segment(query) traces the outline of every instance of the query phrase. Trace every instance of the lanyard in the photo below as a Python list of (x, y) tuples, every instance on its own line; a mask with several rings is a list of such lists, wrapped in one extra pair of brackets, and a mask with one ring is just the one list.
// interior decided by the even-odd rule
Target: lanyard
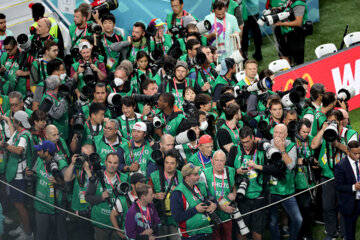
[[(196, 146), (194, 149), (191, 145), (191, 143), (188, 143), (188, 146), (192, 154), (194, 154), (196, 151)], [(193, 152), (193, 150), (194, 150), (194, 151)]]
[[(223, 169), (222, 178), (221, 193), (220, 197), (219, 199), (223, 197), (224, 195), (224, 171)], [(216, 184), (215, 173), (213, 169), (213, 176), (214, 190), (214, 194), (216, 198)]]
[(226, 80), (229, 85), (231, 86), (232, 85), (230, 81), (231, 81), (231, 79), (229, 80), (224, 76), (220, 76), (225, 80)]
[[(141, 152), (140, 157), (138, 161), (138, 163), (141, 163), (141, 160), (143, 155), (145, 144), (143, 144)], [(131, 156), (129, 156), (131, 161), (135, 161), (135, 156), (134, 159), (131, 159)], [(132, 146), (135, 146), (133, 142), (134, 141), (131, 142)]]
[[(233, 132), (234, 136), (236, 139), (239, 144), (239, 140), (234, 131), (229, 125), (227, 121), (226, 120), (226, 124), (229, 129)], [(238, 133), (239, 136), (239, 131), (236, 125), (236, 129)]]
[[(205, 166), (204, 161), (202, 157), (202, 154), (199, 150), (198, 155), (199, 159), (200, 157), (200, 162), (202, 163), (203, 167), (204, 170), (205, 168)], [(210, 163), (211, 161), (211, 156), (210, 158)]]
[(27, 129), (24, 129), (19, 132), (18, 133), (18, 134), (15, 140), (14, 139), (14, 143), (17, 142), (17, 141), (20, 137), (22, 133), (23, 132)]
[[(136, 57), (135, 51), (135, 47), (133, 43), (132, 46), (132, 53), (133, 57)], [(142, 45), (141, 50), (144, 50), (145, 46), (143, 46)]]
[(49, 176), (46, 166), (45, 161), (43, 162), (44, 164), (44, 168), (46, 172), (47, 177), (49, 180), (50, 176), (50, 174)]
[[(204, 199), (204, 198), (201, 193), (200, 189), (195, 185), (194, 186), (195, 190), (197, 190), (199, 195), (200, 195), (200, 198), (192, 193), (196, 199), (197, 198), (200, 199), (202, 202)], [(196, 191), (195, 192), (196, 194)]]
[(208, 73), (207, 70), (204, 68), (202, 69), (206, 74), (207, 75), (212, 79), (210, 80), (215, 81), (215, 79), (211, 76), (210, 71)]
[[(173, 78), (174, 87), (176, 91), (176, 93), (178, 100), (179, 105), (180, 103), (180, 95), (178, 91), (177, 85), (175, 81), (175, 78)], [(187, 87), (187, 83), (185, 78), (185, 87)]]
[(115, 151), (115, 150), (111, 143), (109, 142), (108, 144), (111, 148), (113, 151), (114, 153)]
[[(2, 104), (0, 104), (0, 108), (3, 115), (4, 115), (4, 110), (3, 112)], [(1, 96), (1, 98), (2, 98), (2, 97)]]
[[(226, 16), (225, 14), (223, 21), (223, 38), (225, 41), (226, 27)], [(215, 14), (214, 15), (214, 24), (216, 29), (214, 30), (217, 31), (217, 18)]]
[[(10, 67), (7, 71), (10, 72), (15, 63), (17, 59), (14, 58), (16, 57), (12, 57), (12, 58), (8, 56), (9, 59), (13, 59), (12, 63)], [(7, 60), (6, 61), (7, 63)]]
[[(113, 189), (115, 189), (110, 178), (107, 176), (106, 171), (104, 173), (108, 181), (112, 188)], [(117, 173), (115, 173), (117, 178), (118, 178), (119, 183), (121, 183), (120, 178)]]
[[(307, 141), (305, 141), (303, 149), (303, 158), (306, 158), (307, 152), (306, 148), (307, 150), (306, 142)], [(297, 148), (299, 153), (301, 153), (301, 149), (302, 145), (300, 141), (298, 139), (296, 142), (297, 144)]]
[[(107, 42), (105, 35), (104, 33), (104, 42), (106, 46), (109, 57), (110, 57), (110, 51), (111, 53), (110, 47)], [(115, 33), (115, 36), (117, 40), (118, 43), (119, 41), (119, 39), (117, 35)]]
[[(166, 180), (168, 184), (169, 187), (170, 183), (171, 179), (170, 181), (167, 175), (166, 171), (164, 171), (164, 175)], [(173, 177), (176, 183), (176, 187), (178, 184), (178, 182), (176, 176), (175, 178), (175, 174)]]
[[(150, 224), (149, 224), (151, 219), (150, 215), (150, 211), (147, 205), (146, 208), (146, 216), (142, 210), (142, 206), (141, 206), (138, 201), (137, 204), (138, 204), (141, 215), (142, 221), (145, 225), (146, 222), (146, 224), (150, 229)], [(145, 215), (145, 219), (144, 217)]]

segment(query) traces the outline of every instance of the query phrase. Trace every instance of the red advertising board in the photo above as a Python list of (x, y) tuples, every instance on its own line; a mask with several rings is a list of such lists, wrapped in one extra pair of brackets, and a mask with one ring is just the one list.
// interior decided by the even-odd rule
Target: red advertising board
[(315, 83), (321, 83), (325, 85), (327, 91), (331, 91), (336, 93), (342, 88), (346, 86), (354, 86), (357, 95), (349, 101), (349, 109), (352, 110), (360, 107), (360, 96), (359, 92), (360, 88), (360, 44), (338, 52), (331, 55), (309, 63), (307, 63), (291, 69), (275, 76), (275, 81), (274, 90), (287, 90), (291, 88), (294, 79), (301, 77), (307, 80), (310, 84), (309, 89)]

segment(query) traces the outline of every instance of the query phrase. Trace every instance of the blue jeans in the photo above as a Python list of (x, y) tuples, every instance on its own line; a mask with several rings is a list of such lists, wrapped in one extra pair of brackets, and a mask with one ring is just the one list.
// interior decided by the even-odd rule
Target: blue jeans
[[(280, 203), (286, 211), (287, 212), (290, 219), (290, 235), (288, 239), (291, 240), (297, 240), (299, 232), (300, 231), (303, 219), (296, 201), (295, 197), (293, 197), (289, 199)], [(280, 235), (278, 223), (278, 205), (274, 205), (269, 208), (270, 221), (269, 226), (272, 238), (272, 240), (278, 240), (280, 239)], [(271, 203), (276, 202), (288, 196), (274, 195), (271, 195)]]

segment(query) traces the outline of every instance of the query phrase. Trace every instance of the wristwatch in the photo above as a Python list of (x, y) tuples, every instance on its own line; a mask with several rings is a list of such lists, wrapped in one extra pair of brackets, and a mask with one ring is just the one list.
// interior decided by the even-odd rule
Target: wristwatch
[(281, 151), (281, 155), (285, 154), (287, 152), (285, 151)]

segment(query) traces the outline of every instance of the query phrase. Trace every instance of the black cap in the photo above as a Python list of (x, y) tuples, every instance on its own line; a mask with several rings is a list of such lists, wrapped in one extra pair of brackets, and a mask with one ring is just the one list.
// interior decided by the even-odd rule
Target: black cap
[(144, 175), (140, 173), (134, 173), (130, 178), (130, 182), (131, 184), (135, 184), (139, 182), (146, 183), (146, 182), (148, 179), (144, 177)]

